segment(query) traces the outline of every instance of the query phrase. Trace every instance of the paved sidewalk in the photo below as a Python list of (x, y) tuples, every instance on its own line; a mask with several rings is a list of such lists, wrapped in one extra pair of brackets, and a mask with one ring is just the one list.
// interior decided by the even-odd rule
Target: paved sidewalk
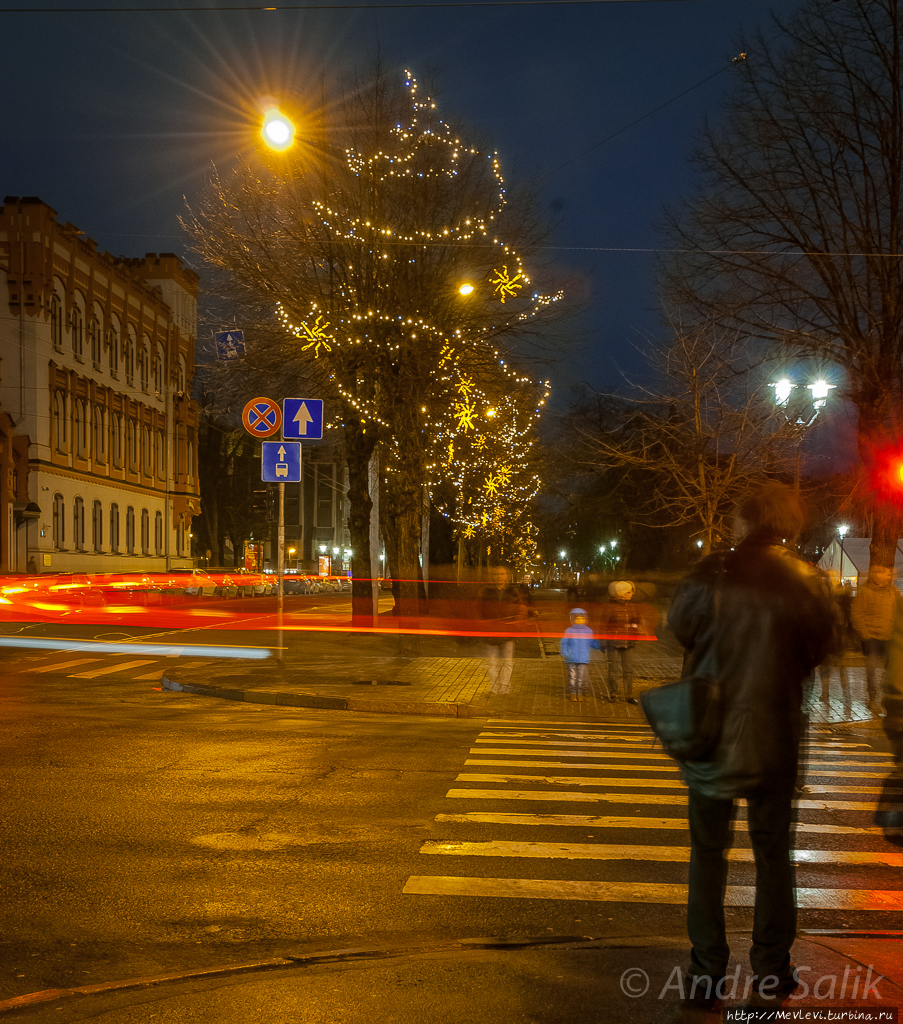
[[(737, 956), (729, 968), (724, 1000), (705, 1010), (683, 1005), (688, 948), (685, 939), (648, 936), (596, 939), (573, 936), (510, 939), (485, 937), (406, 948), (340, 950), (310, 954), (288, 949), (281, 959), (29, 994), (0, 1004), (0, 1015), (37, 1024), (90, 1020), (103, 1024), (269, 1024), (278, 1021), (312, 1024), (409, 1024), (482, 1024), (520, 1021), (547, 1024), (699, 1024), (730, 1020), (897, 1020), (894, 1010), (903, 1004), (903, 935), (897, 933), (861, 935), (802, 933), (793, 949), (793, 959), (805, 984), (792, 997), (764, 998), (753, 994), (754, 981), (746, 956), (751, 937), (733, 932), (730, 939)], [(729, 1014), (743, 1005), (757, 1011), (755, 1016)]]
[[(531, 637), (518, 638), (510, 685), (505, 693), (493, 692), (482, 644), (472, 641), (453, 651), (443, 640), (412, 641), (406, 638), (313, 634), (294, 645), (281, 666), (275, 658), (239, 666), (225, 659), (202, 666), (175, 667), (163, 676), (163, 688), (258, 703), (389, 713), (402, 713), (474, 718), (505, 716), (563, 717), (567, 719), (645, 721), (640, 705), (608, 700), (606, 657), (595, 655), (589, 671), (590, 694), (585, 702), (570, 702), (565, 695), (565, 669), (554, 641)], [(822, 704), (820, 683), (806, 704), (813, 724), (877, 726), (866, 705), (864, 670), (852, 656), (847, 667), (853, 704), (848, 709), (842, 702), (838, 680), (832, 680), (831, 700)], [(680, 677), (683, 658), (675, 641), (668, 632), (660, 640), (636, 645), (634, 694)]]

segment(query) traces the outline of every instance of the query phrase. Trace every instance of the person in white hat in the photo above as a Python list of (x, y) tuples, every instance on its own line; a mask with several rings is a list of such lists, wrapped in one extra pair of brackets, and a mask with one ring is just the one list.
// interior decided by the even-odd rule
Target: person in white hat
[(606, 650), (608, 665), (608, 680), (609, 700), (613, 702), (619, 699), (618, 672), (620, 667), (622, 698), (633, 705), (639, 703), (633, 695), (633, 650), (636, 642), (632, 638), (640, 633), (640, 619), (639, 610), (630, 604), (636, 589), (631, 581), (615, 581), (609, 585), (610, 601), (604, 605), (598, 633), (608, 635)]

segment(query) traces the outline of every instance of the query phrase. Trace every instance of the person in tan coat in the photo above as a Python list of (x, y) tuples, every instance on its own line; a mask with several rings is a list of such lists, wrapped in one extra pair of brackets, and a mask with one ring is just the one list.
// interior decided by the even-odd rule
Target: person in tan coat
[(853, 626), (860, 640), (863, 654), (866, 660), (866, 680), (869, 710), (875, 715), (879, 714), (881, 704), (878, 691), (878, 671), (884, 666), (888, 643), (892, 633), (898, 593), (893, 584), (893, 572), (889, 567), (875, 566), (870, 567), (867, 580), (859, 589), (852, 603), (851, 616)]

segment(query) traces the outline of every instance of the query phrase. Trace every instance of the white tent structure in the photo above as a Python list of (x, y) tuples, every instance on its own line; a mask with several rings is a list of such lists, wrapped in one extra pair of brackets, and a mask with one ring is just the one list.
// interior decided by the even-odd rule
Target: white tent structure
[[(833, 540), (818, 562), (818, 566), (829, 574), (833, 581), (850, 582), (855, 589), (860, 581), (864, 582), (868, 572), (870, 539), (848, 537), (842, 540), (838, 539)], [(898, 541), (895, 559), (895, 575), (898, 587), (903, 577), (903, 542)]]

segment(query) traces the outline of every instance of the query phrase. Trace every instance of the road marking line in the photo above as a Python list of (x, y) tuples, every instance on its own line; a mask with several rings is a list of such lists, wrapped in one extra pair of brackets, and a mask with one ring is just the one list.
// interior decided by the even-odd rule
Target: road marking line
[[(689, 863), (691, 851), (689, 847), (587, 844), (492, 841), (486, 842), (451, 842), (427, 841), (420, 849), (419, 853), (430, 855), (473, 856), (584, 860), (616, 860)], [(866, 866), (903, 867), (903, 853), (895, 852), (872, 851), (792, 850), (790, 859), (799, 864), (854, 864)], [(752, 848), (735, 848), (726, 851), (728, 860), (743, 863), (755, 863)]]
[[(404, 894), (576, 900), (633, 903), (666, 904), (686, 906), (688, 886), (679, 884), (488, 878), (466, 878), (447, 876), (411, 876), (403, 889)], [(799, 888), (795, 891), (797, 907), (806, 909), (880, 911), (903, 911), (903, 891), (889, 890)], [(725, 906), (753, 907), (755, 899), (755, 886), (726, 886)]]
[[(564, 728), (574, 728), (572, 724), (559, 720), (535, 720), (487, 719), (488, 724), (494, 727), (517, 727), (521, 728), (545, 725), (557, 726)], [(597, 727), (601, 729), (614, 729), (618, 728), (633, 729), (642, 729), (649, 732), (648, 722), (613, 721)], [(592, 728), (591, 723), (581, 724), (580, 728)]]
[(25, 670), (31, 673), (47, 673), (91, 663), (95, 663), (103, 659), (93, 658), (79, 659), (33, 669)]
[[(677, 774), (681, 770), (675, 766), (658, 765), (604, 764), (584, 762), (546, 761), (518, 761), (470, 758), (465, 760), (465, 766), (482, 766), (505, 767), (579, 769), (603, 769), (608, 772), (613, 771), (672, 773)], [(886, 779), (886, 772), (872, 772), (829, 771), (825, 772), (812, 772), (810, 777), (837, 777), (847, 779)], [(837, 792), (855, 787), (859, 792), (871, 792), (876, 790), (868, 789), (861, 790), (855, 783), (847, 787), (838, 787)], [(806, 788), (815, 791), (821, 791), (809, 786), (808, 777), (803, 780)]]
[(679, 768), (675, 766), (655, 765), (645, 765), (647, 766), (588, 763), (573, 763), (557, 761), (515, 761), (480, 759), (465, 759), (465, 765), (473, 765), (507, 767), (549, 768), (578, 769), (599, 769), (603, 768), (607, 771), (619, 770), (628, 771), (658, 772), (679, 773)]
[[(535, 742), (541, 742), (543, 737), (568, 738), (576, 740), (595, 739), (608, 741), (619, 740), (626, 741), (633, 745), (647, 741), (654, 745), (656, 739), (651, 732), (646, 736), (636, 735), (632, 736), (600, 731), (590, 732), (577, 732), (561, 729), (529, 729), (521, 731), (505, 732), (484, 731), (478, 734), (480, 738), (489, 737), (494, 741), (501, 740), (506, 741), (511, 737), (533, 738)], [(825, 742), (811, 742), (806, 745), (808, 751), (825, 751), (835, 753), (857, 753), (861, 750), (872, 754), (868, 744), (863, 743)], [(882, 753), (878, 756), (893, 756)]]
[[(663, 805), (684, 806), (688, 800), (686, 794), (618, 793), (570, 793), (517, 790), (451, 789), (445, 796), (452, 799), (482, 799), (571, 802), (628, 803), (638, 805)], [(796, 807), (807, 810), (875, 811), (875, 802), (841, 801), (827, 801), (799, 799), (794, 801)]]
[(476, 774), (462, 773), (455, 778), (454, 782), (473, 782), (503, 784), (510, 782), (530, 782), (569, 786), (602, 786), (609, 785), (617, 787), (671, 788), (686, 791), (686, 785), (681, 781), (635, 778), (611, 778), (606, 776), (564, 777), (511, 774)]
[[(543, 814), (516, 814), (481, 812), (469, 812), (457, 814), (438, 814), (434, 820), (439, 822), (497, 824), (516, 825), (548, 825), (558, 827), (578, 827), (674, 830), (689, 830), (688, 819), (677, 817), (652, 818)], [(805, 823), (795, 823), (793, 828), (796, 833), (883, 836), (883, 830), (875, 827), (862, 827)], [(734, 820), (734, 831), (746, 831), (748, 823), (744, 820)]]
[[(496, 748), (478, 747), (467, 751), (472, 754), (490, 754), (514, 756), (544, 756), (610, 758), (668, 761), (674, 764), (673, 759), (664, 753), (646, 752), (613, 751), (609, 753), (594, 753), (591, 749), (569, 750), (555, 750), (535, 749), (521, 750), (505, 748)], [(845, 775), (851, 770), (863, 767), (879, 767), (890, 768), (889, 764), (882, 762), (856, 761), (847, 763), (837, 762), (803, 761), (802, 765), (809, 767), (846, 768)], [(650, 770), (650, 766), (638, 766), (637, 770)], [(607, 744), (588, 744), (589, 747), (596, 746), (607, 747)], [(813, 772), (813, 774), (828, 774), (824, 772)], [(560, 744), (549, 744), (549, 746), (557, 746)]]
[[(665, 788), (686, 790), (686, 785), (682, 781), (636, 778), (613, 778), (606, 776), (591, 775), (580, 777), (539, 776), (516, 774), (468, 774), (462, 773), (455, 778), (454, 782), (474, 782), (500, 784), (512, 782), (529, 782), (568, 786), (604, 786), (650, 788)], [(808, 785), (804, 786), (804, 794), (817, 795), (836, 793), (845, 794), (879, 794), (883, 792), (883, 787), (871, 787), (855, 784), (844, 786), (830, 786)]]
[(93, 678), (109, 674), (113, 674), (119, 672), (153, 663), (153, 659), (149, 660), (142, 660), (123, 663), (110, 667), (70, 675), (68, 678)]
[(132, 677), (136, 681), (141, 681), (156, 680), (160, 679), (163, 672), (163, 668), (158, 668), (156, 671)]
[(586, 739), (613, 740), (620, 740), (634, 745), (645, 742), (655, 742), (654, 736), (650, 733), (648, 737), (638, 735), (634, 736), (600, 733), (567, 732), (556, 730), (537, 730), (535, 731), (521, 731), (508, 733), (488, 732), (482, 732), (478, 734), (478, 741), (483, 737), (490, 737), (494, 743), (500, 740), (508, 742), (509, 737), (525, 737), (530, 738), (532, 742), (541, 742), (543, 737), (553, 737), (568, 738), (576, 740)]

